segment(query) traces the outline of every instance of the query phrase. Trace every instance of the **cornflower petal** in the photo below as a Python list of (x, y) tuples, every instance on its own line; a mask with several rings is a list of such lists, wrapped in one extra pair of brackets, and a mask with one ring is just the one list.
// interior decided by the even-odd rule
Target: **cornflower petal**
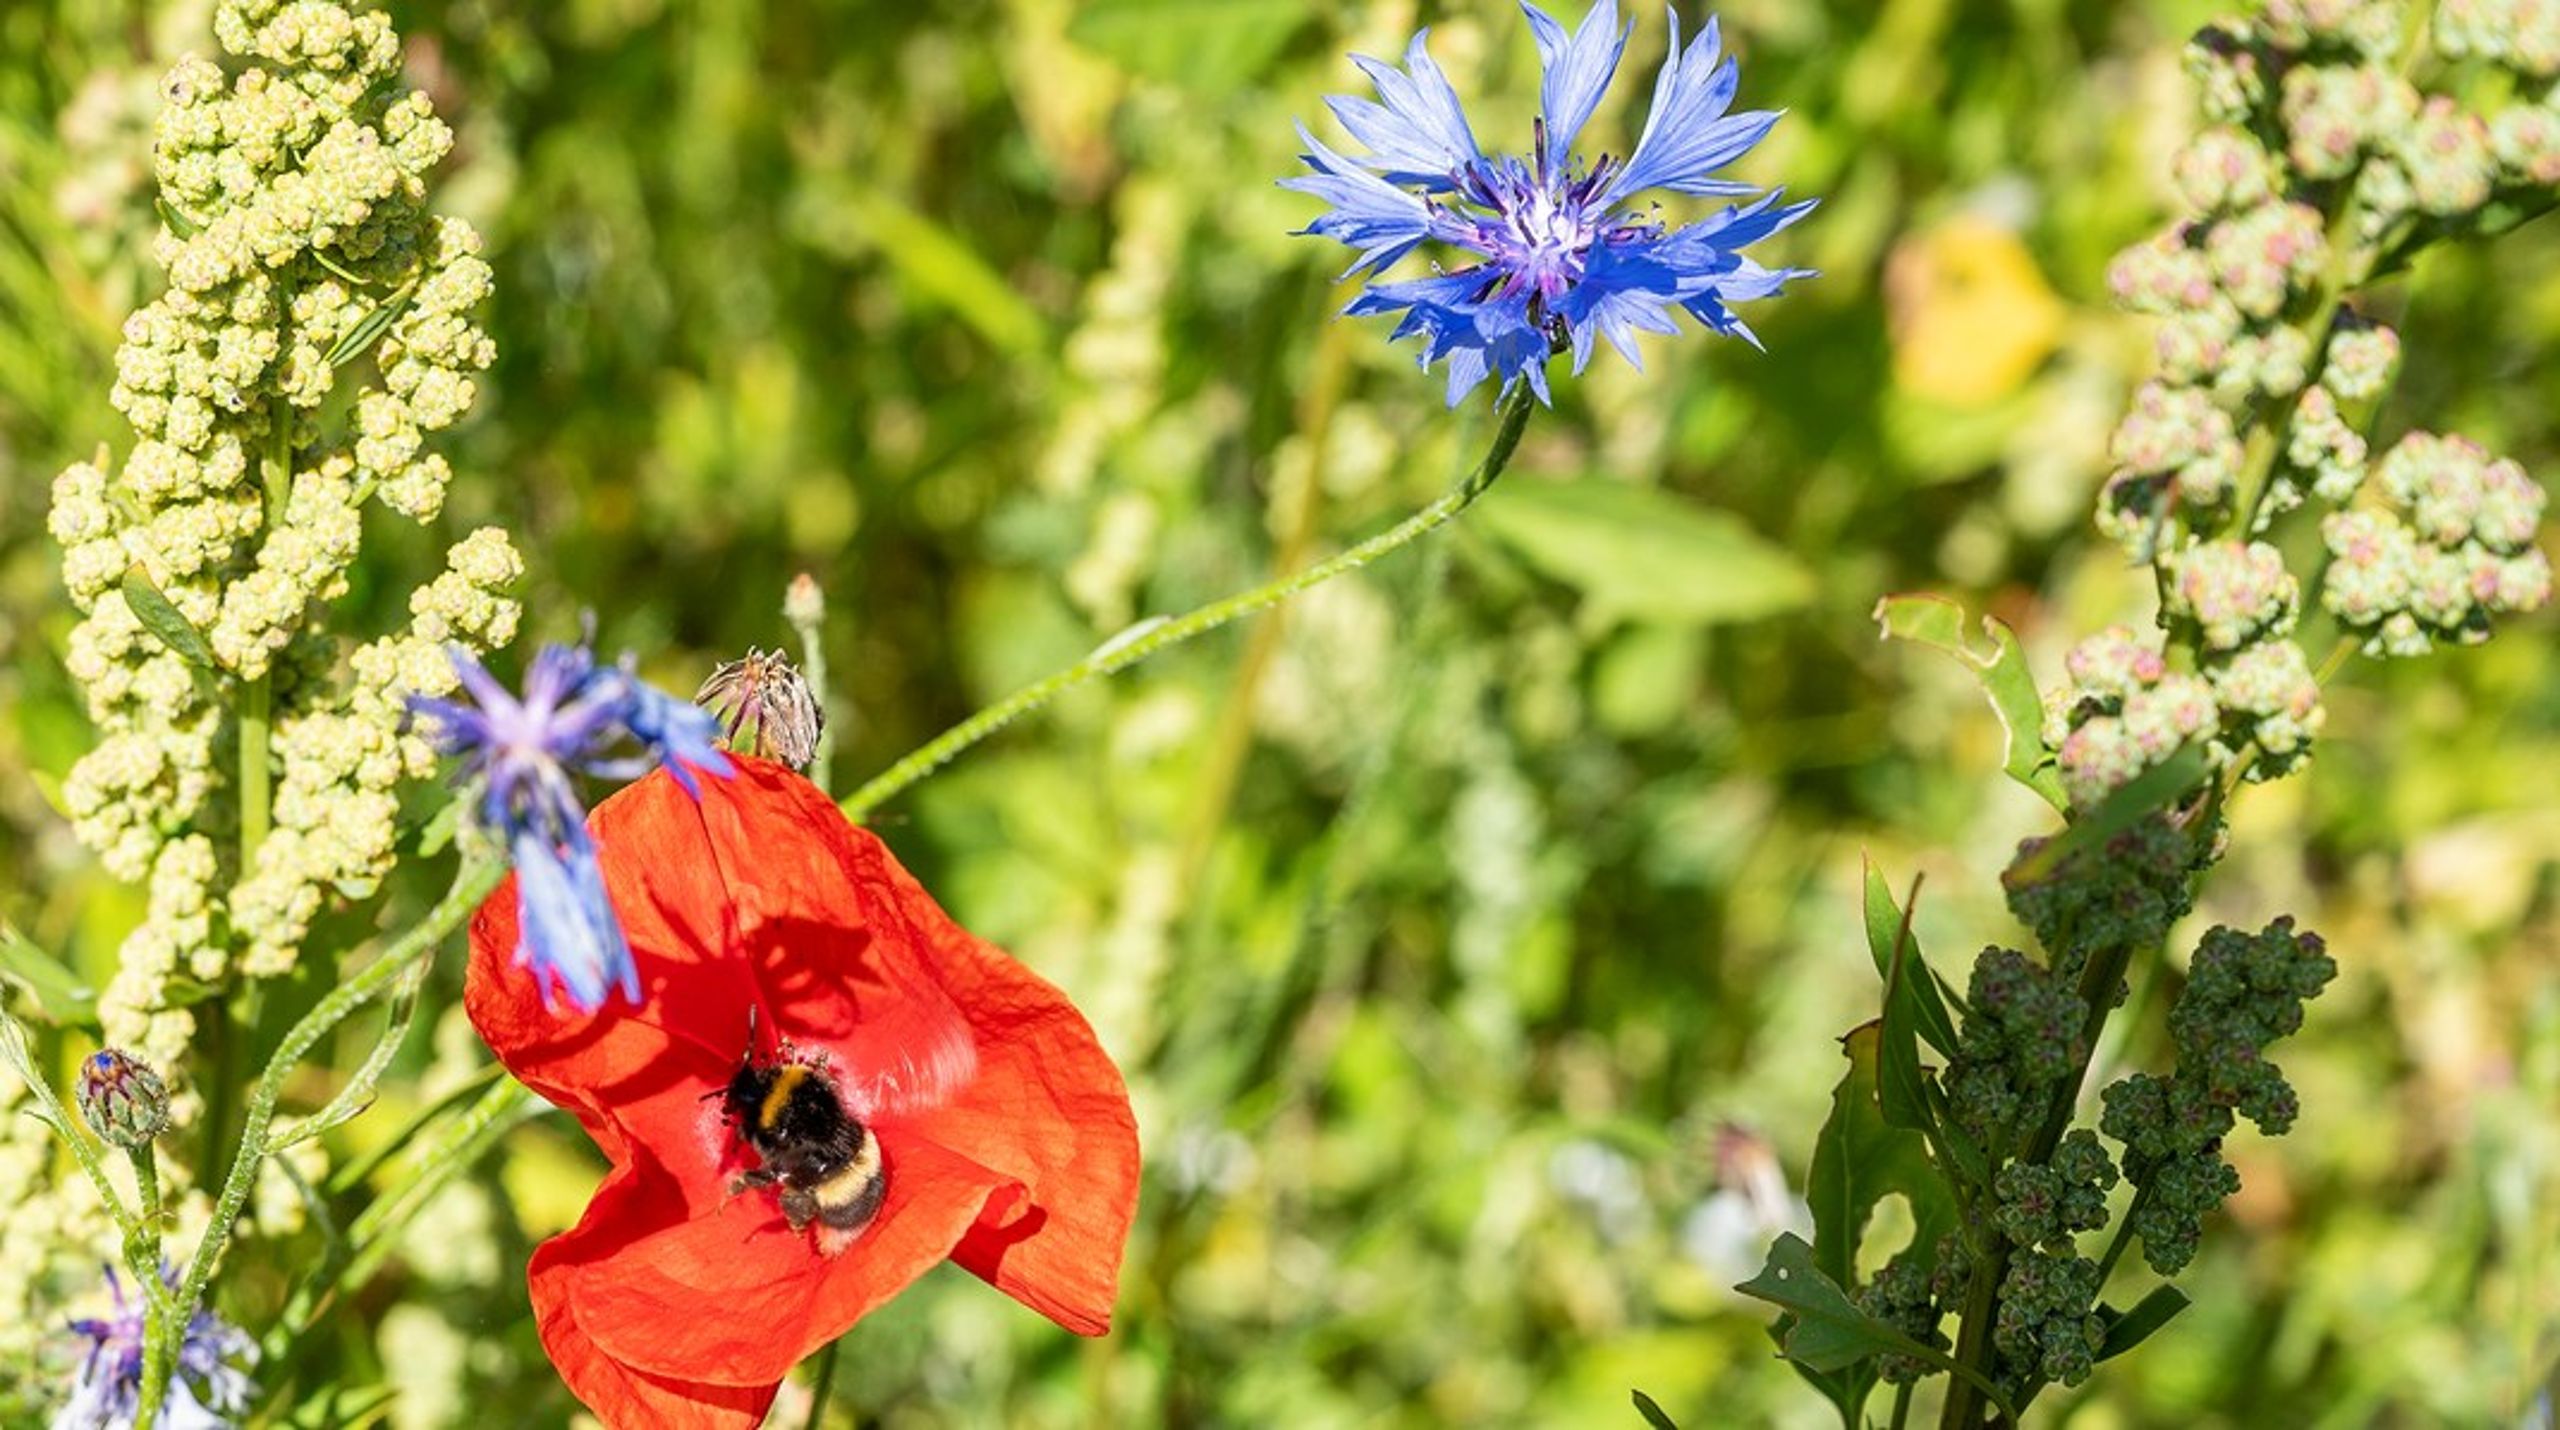
[[(50, 1430), (119, 1430), (134, 1423), (141, 1403), (145, 1309), (141, 1296), (127, 1297), (113, 1267), (104, 1270), (113, 1305), (109, 1316), (71, 1321), (68, 1329), (92, 1342), (77, 1369), (70, 1393), (50, 1424)], [(258, 1347), (247, 1335), (199, 1307), (179, 1337), (176, 1360), (156, 1422), (176, 1430), (220, 1430), (234, 1423), (234, 1413), (246, 1409), (254, 1385), (236, 1362), (255, 1363)], [(162, 1265), (163, 1281), (174, 1289), (178, 1279), (175, 1268)]]
[(1361, 257), (1342, 275), (1347, 278), (1366, 270), (1383, 270), (1431, 235), (1430, 210), (1420, 198), (1393, 185), (1322, 144), (1300, 124), (1297, 131), (1310, 152), (1302, 157), (1316, 174), (1282, 179), (1280, 186), (1319, 197), (1335, 207), (1300, 232), (1330, 238), (1361, 251)]
[(1535, 34), (1542, 62), (1541, 113), (1543, 122), (1542, 173), (1564, 174), (1576, 139), (1611, 82), (1632, 30), (1632, 23), (1621, 29), (1617, 21), (1616, 0), (1597, 0), (1569, 39), (1559, 23), (1525, 0), (1521, 4)]
[(1628, 161), (1603, 192), (1601, 202), (1614, 203), (1651, 187), (1704, 197), (1755, 193), (1755, 185), (1707, 177), (1757, 144), (1781, 116), (1781, 111), (1755, 111), (1729, 117), (1725, 114), (1739, 88), (1738, 65), (1731, 58), (1720, 59), (1720, 27), (1712, 18), (1684, 51), (1680, 45), (1678, 13), (1670, 11), (1670, 50), (1659, 73), (1646, 124)]
[[(516, 965), (529, 971), (548, 1009), (564, 1003), (586, 1014), (598, 1011), (616, 994), (635, 1007), (643, 996), (630, 951), (604, 887), (573, 776), (631, 779), (660, 766), (692, 797), (702, 793), (695, 771), (726, 777), (733, 767), (716, 745), (717, 721), (708, 713), (653, 689), (623, 664), (599, 666), (585, 645), (544, 646), (527, 665), (522, 699), (511, 694), (468, 652), (455, 647), (449, 654), (467, 700), (412, 697), (408, 707), (437, 748), (460, 759), (459, 779), (478, 788), (472, 804), (479, 827), (505, 844), (517, 869), (520, 935), (513, 952)], [(617, 755), (634, 744), (639, 755)]]
[(697, 768), (716, 777), (728, 777), (734, 770), (725, 752), (719, 749), (720, 723), (709, 711), (634, 679), (632, 698), (624, 719), (634, 736), (650, 747), (655, 757), (688, 794), (699, 797), (700, 788), (691, 771)]
[(517, 880), (522, 936), (514, 955), (519, 966), (532, 970), (548, 1001), (561, 997), (584, 1014), (596, 1012), (615, 991), (636, 1006), (642, 994), (632, 957), (598, 871), (593, 845), (582, 829), (571, 842), (561, 843), (530, 829), (517, 837), (511, 848)]
[(1417, 33), (1407, 48), (1404, 71), (1366, 56), (1352, 56), (1353, 63), (1372, 79), (1384, 103), (1343, 95), (1327, 96), (1326, 104), (1349, 131), (1370, 151), (1360, 162), (1379, 171), (1388, 182), (1438, 192), (1456, 188), (1458, 172), (1483, 157), (1453, 88), (1426, 50), (1427, 28)]

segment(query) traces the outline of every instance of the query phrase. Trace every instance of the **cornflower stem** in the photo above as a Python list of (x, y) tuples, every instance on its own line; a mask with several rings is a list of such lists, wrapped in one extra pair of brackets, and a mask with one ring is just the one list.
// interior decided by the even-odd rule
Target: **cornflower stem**
[[(252, 1090), (235, 1150), (205, 1234), (187, 1266), (169, 1308), (171, 1323), (182, 1326), (194, 1313), (256, 1182), (258, 1169), (270, 1150), (269, 1132), (285, 1082), (309, 1051), (342, 1021), (387, 992), (420, 959), (431, 955), (447, 936), (459, 928), (506, 874), (504, 861), (483, 856), (466, 856), (446, 894), (420, 921), (402, 933), (372, 962), (339, 983), (288, 1031)], [(171, 1340), (146, 1345), (144, 1384), (165, 1386), (176, 1347)]]
[(150, 1430), (166, 1397), (168, 1375), (173, 1364), (179, 1338), (172, 1320), (169, 1289), (161, 1278), (161, 1202), (155, 1155), (149, 1142), (126, 1150), (137, 1184), (139, 1213), (125, 1235), (126, 1262), (144, 1302), (144, 1375), (134, 1424), (137, 1430)]
[[(1254, 743), (1255, 693), (1280, 651), (1286, 628), (1284, 610), (1254, 628), (1219, 708), (1219, 716), (1193, 787), (1195, 792), (1180, 852), (1180, 887), (1195, 887), (1218, 831), (1224, 826), (1245, 764)], [(1324, 329), (1296, 409), (1296, 430), (1303, 435), (1306, 462), (1305, 477), (1286, 497), (1286, 511), (1275, 513), (1281, 534), (1271, 568), (1283, 576), (1301, 568), (1319, 536), (1325, 486), (1321, 480), (1349, 367), (1351, 327), (1335, 322)]]
[(1891, 1430), (1905, 1430), (1911, 1409), (1917, 1382), (1911, 1380), (1899, 1383), (1896, 1388), (1889, 1426)]
[[(2029, 1165), (2046, 1164), (2070, 1124), (2097, 1040), (2114, 1002), (2114, 992), (2129, 968), (2133, 947), (2124, 945), (2094, 949), (2082, 973), (2078, 991), (2086, 1012), (2078, 1052), (2066, 1074), (2055, 1082), (2036, 1129), (2016, 1160)], [(1962, 1311), (1956, 1361), (1986, 1381), (1994, 1379), (1992, 1331), (2013, 1246), (1996, 1227), (1985, 1227), (1988, 1244), (1976, 1258)], [(1985, 1407), (1981, 1392), (1970, 1376), (1952, 1376), (1941, 1420), (1941, 1430), (1977, 1430)]]
[(985, 738), (1076, 687), (1134, 665), (1157, 652), (1276, 605), (1294, 595), (1370, 563), (1448, 523), (1489, 489), (1511, 459), (1535, 403), (1525, 387), (1515, 389), (1500, 402), (1498, 428), (1484, 457), (1454, 488), (1398, 524), (1332, 557), (1176, 617), (1139, 623), (1068, 667), (1023, 688), (972, 715), (874, 777), (841, 803), (845, 813), (856, 822)]
[(823, 621), (796, 621), (791, 622), (801, 643), (802, 673), (820, 713), (819, 732), (806, 776), (822, 791), (830, 789), (835, 740), (835, 722), (832, 716), (827, 664), (822, 639)]

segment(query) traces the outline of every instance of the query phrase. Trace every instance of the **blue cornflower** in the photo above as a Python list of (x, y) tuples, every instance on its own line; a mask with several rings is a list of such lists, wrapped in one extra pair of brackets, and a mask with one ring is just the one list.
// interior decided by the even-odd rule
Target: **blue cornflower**
[[(73, 1320), (69, 1328), (92, 1342), (74, 1377), (70, 1397), (51, 1421), (51, 1430), (121, 1430), (134, 1424), (140, 1407), (146, 1309), (141, 1296), (128, 1298), (113, 1267), (105, 1272), (114, 1307), (108, 1317)], [(255, 1362), (258, 1349), (248, 1336), (200, 1307), (187, 1323), (166, 1395), (155, 1423), (170, 1430), (220, 1430), (236, 1423), (237, 1414), (247, 1409), (253, 1385), (234, 1361)], [(163, 1281), (173, 1289), (178, 1284), (174, 1268), (162, 1267)]]
[[(521, 700), (507, 692), (470, 653), (455, 647), (449, 654), (467, 699), (410, 698), (410, 711), (431, 723), (430, 737), (445, 754), (461, 757), (461, 780), (476, 787), (475, 823), (507, 844), (517, 875), (520, 934), (516, 962), (534, 972), (548, 1001), (562, 997), (582, 1011), (594, 1012), (616, 991), (635, 1006), (642, 1000), (637, 970), (608, 897), (573, 775), (629, 780), (661, 765), (689, 792), (698, 793), (694, 770), (725, 777), (733, 768), (715, 743), (719, 725), (711, 714), (648, 686), (625, 665), (599, 666), (586, 646), (546, 645), (528, 666)], [(626, 742), (637, 743), (640, 754), (615, 754)]]
[[(1355, 55), (1380, 97), (1328, 96), (1330, 110), (1368, 153), (1346, 158), (1298, 126), (1312, 174), (1281, 181), (1334, 205), (1303, 232), (1336, 239), (1361, 253), (1345, 277), (1367, 270), (1373, 279), (1346, 313), (1404, 313), (1392, 337), (1421, 336), (1423, 367), (1446, 358), (1451, 406), (1490, 375), (1506, 390), (1524, 377), (1541, 401), (1549, 400), (1546, 361), (1569, 348), (1579, 374), (1601, 336), (1639, 367), (1634, 332), (1676, 333), (1675, 306), (1717, 332), (1759, 342), (1727, 304), (1771, 295), (1811, 270), (1764, 268), (1739, 250), (1803, 217), (1813, 202), (1780, 206), (1778, 190), (1689, 225), (1668, 226), (1653, 207), (1631, 212), (1629, 202), (1650, 189), (1697, 196), (1751, 196), (1753, 186), (1712, 177), (1767, 135), (1776, 112), (1726, 113), (1738, 89), (1737, 64), (1721, 55), (1715, 20), (1682, 49), (1677, 12), (1646, 125), (1623, 163), (1605, 155), (1583, 168), (1572, 147), (1613, 77), (1632, 27), (1619, 27), (1615, 0), (1597, 0), (1572, 35), (1534, 5), (1523, 3), (1543, 60), (1542, 96), (1531, 155), (1487, 156), (1478, 145), (1451, 85), (1426, 52), (1427, 29), (1412, 38), (1403, 69)], [(1428, 240), (1463, 250), (1479, 261), (1408, 282), (1377, 281), (1387, 267)]]

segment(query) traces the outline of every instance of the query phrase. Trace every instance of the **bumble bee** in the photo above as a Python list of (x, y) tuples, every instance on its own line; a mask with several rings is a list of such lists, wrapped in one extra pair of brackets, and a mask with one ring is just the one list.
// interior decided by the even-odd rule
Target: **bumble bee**
[(781, 1210), (795, 1233), (817, 1222), (822, 1250), (838, 1251), (878, 1213), (886, 1193), (886, 1170), (878, 1140), (847, 1108), (820, 1055), (799, 1055), (786, 1043), (771, 1061), (757, 1058), (751, 1027), (749, 1051), (718, 1096), (731, 1131), (760, 1161), (730, 1184), (732, 1194), (778, 1185)]

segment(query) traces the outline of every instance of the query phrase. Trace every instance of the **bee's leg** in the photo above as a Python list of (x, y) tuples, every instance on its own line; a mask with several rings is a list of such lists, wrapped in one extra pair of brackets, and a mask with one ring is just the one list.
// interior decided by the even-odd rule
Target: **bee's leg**
[(730, 1195), (739, 1195), (749, 1191), (772, 1185), (777, 1181), (777, 1173), (768, 1167), (759, 1167), (742, 1174), (732, 1180), (728, 1188)]
[(780, 1198), (781, 1207), (792, 1230), (801, 1231), (819, 1212), (817, 1200), (811, 1192), (805, 1188), (785, 1186)]

